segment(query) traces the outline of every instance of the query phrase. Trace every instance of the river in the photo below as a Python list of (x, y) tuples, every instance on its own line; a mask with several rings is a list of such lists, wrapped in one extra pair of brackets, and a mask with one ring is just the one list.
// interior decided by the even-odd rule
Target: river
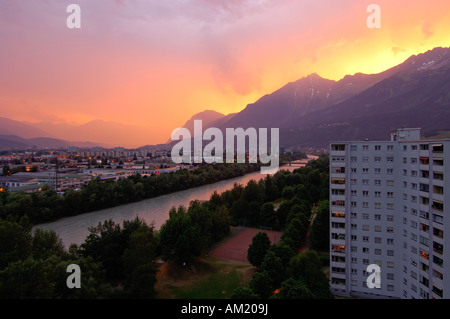
[[(241, 184), (245, 186), (251, 179), (258, 181), (266, 176), (257, 171), (243, 176), (222, 181), (212, 184), (198, 187), (132, 203), (115, 207), (70, 217), (63, 218), (53, 222), (36, 225), (35, 228), (39, 228), (43, 230), (54, 230), (62, 240), (67, 249), (72, 243), (80, 245), (89, 234), (88, 228), (102, 223), (106, 220), (110, 219), (117, 223), (121, 224), (125, 220), (131, 220), (138, 216), (148, 224), (154, 223), (155, 229), (159, 229), (168, 218), (170, 208), (174, 206), (177, 207), (181, 205), (188, 207), (191, 200), (209, 200), (211, 195), (216, 191), (220, 194), (225, 191), (233, 188), (234, 184)], [(293, 170), (300, 167), (300, 165), (293, 165), (280, 167), (280, 170)], [(296, 161), (300, 164), (304, 166), (309, 159), (316, 158), (311, 155), (308, 160)]]

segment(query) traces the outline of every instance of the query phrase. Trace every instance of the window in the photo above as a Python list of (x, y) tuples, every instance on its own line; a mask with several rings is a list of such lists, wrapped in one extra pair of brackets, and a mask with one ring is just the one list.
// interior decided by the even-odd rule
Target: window
[(369, 146), (367, 145), (363, 145), (363, 149), (364, 151), (368, 151), (369, 150)]
[(362, 191), (362, 195), (366, 197), (370, 196), (369, 195), (369, 191)]
[(369, 161), (368, 157), (363, 157), (363, 162), (368, 162)]
[(394, 192), (387, 192), (387, 197), (389, 198), (393, 198), (394, 196)]
[(332, 145), (332, 151), (345, 151), (345, 145), (343, 144), (334, 144), (336, 145)]
[(375, 180), (374, 182), (375, 186), (380, 186), (381, 184), (381, 180)]
[(393, 147), (394, 149), (393, 145), (388, 145), (387, 147), (387, 151), (393, 151)]
[(374, 157), (374, 161), (377, 162), (381, 162), (381, 157)]
[(357, 151), (357, 145), (351, 145), (351, 151)]
[(375, 149), (376, 151), (380, 151), (381, 149), (381, 145), (375, 145)]
[(375, 168), (375, 174), (381, 174), (381, 169), (379, 168)]
[(387, 162), (393, 162), (394, 160), (394, 158), (392, 157), (387, 157), (386, 161), (387, 159)]
[(386, 183), (387, 186), (394, 186), (394, 181), (392, 180), (387, 180)]
[(412, 145), (411, 148), (411, 150), (416, 151), (418, 148), (418, 146), (416, 145)]
[(420, 235), (420, 239), (419, 242), (424, 245), (428, 247), (429, 245), (429, 239), (425, 237), (421, 236)]
[(417, 158), (411, 158), (411, 164), (417, 164)]
[(381, 197), (381, 192), (379, 191), (375, 191), (375, 197)]
[(368, 174), (369, 173), (369, 169), (367, 168), (363, 168), (362, 170), (364, 174)]
[(394, 170), (392, 169), (387, 169), (387, 174), (389, 175), (393, 175), (394, 174)]
[(433, 221), (440, 224), (443, 224), (443, 217), (439, 215), (433, 214)]

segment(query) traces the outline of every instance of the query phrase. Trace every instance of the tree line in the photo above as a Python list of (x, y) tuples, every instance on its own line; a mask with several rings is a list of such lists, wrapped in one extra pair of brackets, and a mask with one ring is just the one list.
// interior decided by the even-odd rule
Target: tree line
[[(234, 291), (232, 298), (241, 299), (257, 299), (261, 298), (284, 299), (325, 299), (332, 298), (329, 289), (328, 279), (321, 269), (328, 264), (328, 256), (326, 260), (320, 257), (317, 251), (309, 248), (299, 253), (298, 252), (306, 236), (303, 223), (294, 222), (303, 228), (298, 229), (298, 235), (293, 236), (291, 232), (284, 232), (279, 243), (272, 244), (266, 232), (260, 232), (255, 235), (248, 250), (248, 259), (253, 266), (257, 267), (257, 271), (253, 275), (248, 285), (239, 288)], [(323, 200), (318, 203), (316, 212), (317, 220), (311, 228), (311, 236), (314, 232), (314, 239), (311, 238), (311, 248), (319, 250), (328, 250), (328, 231), (326, 227), (329, 210), (329, 200)], [(297, 237), (299, 241), (292, 240)]]
[(259, 164), (244, 163), (231, 165), (223, 164), (218, 164), (210, 166), (202, 166), (192, 171), (184, 169), (174, 172), (148, 176), (134, 175), (124, 179), (103, 181), (100, 177), (93, 178), (90, 182), (78, 191), (70, 189), (62, 197), (49, 187), (45, 185), (41, 192), (32, 194), (0, 192), (0, 218), (4, 220), (7, 216), (17, 221), (26, 214), (32, 224), (37, 224), (52, 221), (63, 217), (67, 217), (121, 205), (204, 185), (240, 176), (256, 171), (260, 168)]

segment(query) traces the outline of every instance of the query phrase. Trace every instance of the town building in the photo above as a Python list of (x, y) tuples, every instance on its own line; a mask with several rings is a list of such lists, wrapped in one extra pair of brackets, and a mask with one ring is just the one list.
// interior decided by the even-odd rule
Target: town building
[[(391, 139), (387, 141), (360, 141), (334, 142), (330, 144), (330, 284), (332, 292), (338, 295), (374, 298), (429, 299), (450, 299), (450, 226), (449, 211), (450, 197), (450, 176), (450, 140), (421, 140), (420, 129), (399, 129), (391, 132)], [(367, 284), (371, 274), (369, 265), (378, 265), (380, 271), (377, 275), (380, 284), (377, 288)]]

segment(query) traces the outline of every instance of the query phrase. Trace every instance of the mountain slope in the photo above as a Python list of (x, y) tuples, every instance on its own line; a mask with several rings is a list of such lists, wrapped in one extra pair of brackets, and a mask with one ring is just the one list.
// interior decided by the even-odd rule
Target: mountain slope
[[(191, 136), (194, 136), (194, 121), (197, 120), (201, 120), (202, 122), (202, 129), (203, 131), (209, 127), (215, 126), (211, 124), (216, 123), (218, 123), (217, 122), (226, 117), (225, 116), (225, 115), (221, 113), (211, 110), (205, 110), (205, 111), (198, 113), (194, 115), (182, 126), (179, 128), (185, 128), (189, 130), (191, 134)], [(169, 138), (170, 139), (166, 142), (171, 144), (172, 140)]]
[(30, 138), (39, 136), (44, 137), (55, 137), (45, 130), (35, 127), (29, 123), (22, 122), (9, 119), (8, 118), (0, 117), (0, 135), (18, 135), (24, 138)]
[(422, 133), (425, 137), (437, 134), (440, 131), (450, 130), (450, 50), (438, 48), (423, 54), (412, 57), (396, 68), (394, 74), (353, 97), (324, 110), (316, 112), (297, 120), (296, 126), (291, 122), (289, 127), (283, 129), (283, 141), (288, 144), (306, 145), (313, 141), (316, 146), (326, 146), (330, 140), (367, 139), (386, 139), (391, 130), (401, 127), (422, 127)]
[(439, 131), (450, 131), (450, 48), (436, 48), (427, 52), (410, 57), (404, 63), (378, 74), (369, 75), (359, 73), (345, 77), (339, 81), (326, 80), (314, 74), (289, 84), (251, 104), (228, 120), (221, 123), (220, 128), (233, 127), (280, 128), (280, 145), (285, 147), (304, 146), (327, 147), (331, 140), (386, 139), (391, 130), (404, 126), (421, 127), (425, 136), (435, 135)]

